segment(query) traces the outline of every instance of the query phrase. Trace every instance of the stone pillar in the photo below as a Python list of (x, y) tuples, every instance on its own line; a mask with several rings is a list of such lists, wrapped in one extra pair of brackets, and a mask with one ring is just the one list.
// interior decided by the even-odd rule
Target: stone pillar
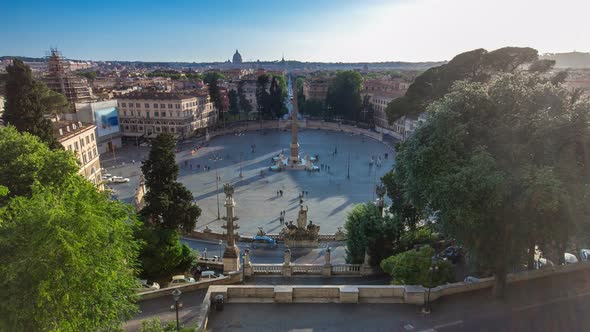
[(244, 258), (244, 275), (245, 277), (249, 277), (253, 275), (253, 271), (252, 266), (250, 259), (250, 249), (248, 248), (245, 249)]
[(325, 276), (331, 276), (332, 272), (331, 265), (331, 248), (329, 247), (328, 246), (325, 252), (325, 263), (322, 269), (322, 275)]
[(284, 253), (284, 261), (282, 269), (282, 275), (285, 277), (291, 277), (292, 275), (291, 257), (291, 253), (290, 249), (286, 249)]
[(233, 196), (234, 189), (232, 185), (227, 182), (224, 186), (224, 191), (226, 195), (225, 205), (226, 209), (226, 215), (225, 219), (227, 223), (225, 227), (227, 231), (227, 244), (223, 256), (224, 273), (227, 273), (240, 270), (239, 248), (235, 244), (235, 238), (234, 229), (238, 228), (233, 222), (238, 219), (234, 214), (235, 203)]
[(364, 276), (369, 275), (373, 273), (373, 270), (370, 264), (370, 256), (367, 249), (366, 251), (365, 249), (365, 255), (364, 260), (361, 266), (360, 272), (362, 276)]

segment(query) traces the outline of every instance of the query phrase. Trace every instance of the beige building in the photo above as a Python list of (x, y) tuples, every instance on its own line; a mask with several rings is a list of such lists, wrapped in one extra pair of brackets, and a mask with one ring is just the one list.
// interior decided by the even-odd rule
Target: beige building
[(97, 148), (96, 131), (96, 125), (71, 121), (57, 121), (53, 123), (54, 135), (67, 151), (72, 151), (76, 156), (80, 163), (80, 169), (79, 173), (96, 185), (101, 185), (102, 180), (101, 175), (101, 167)]
[(319, 77), (317, 78), (312, 78), (304, 81), (303, 90), (304, 95), (306, 100), (317, 100), (325, 103), (330, 83), (330, 80), (327, 78)]
[(143, 137), (150, 138), (162, 133), (170, 133), (179, 138), (186, 138), (201, 130), (214, 125), (218, 118), (218, 113), (210, 100), (209, 95), (206, 91), (172, 93), (166, 92), (135, 92), (124, 95), (118, 98), (118, 107), (121, 133), (124, 137), (133, 138)]

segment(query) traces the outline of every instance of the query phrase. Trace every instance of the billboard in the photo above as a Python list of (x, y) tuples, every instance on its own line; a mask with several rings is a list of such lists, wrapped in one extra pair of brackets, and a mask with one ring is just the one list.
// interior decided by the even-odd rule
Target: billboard
[(113, 134), (119, 132), (119, 128), (118, 111), (117, 107), (109, 107), (101, 109), (94, 110), (95, 122), (97, 129), (97, 133), (98, 137)]

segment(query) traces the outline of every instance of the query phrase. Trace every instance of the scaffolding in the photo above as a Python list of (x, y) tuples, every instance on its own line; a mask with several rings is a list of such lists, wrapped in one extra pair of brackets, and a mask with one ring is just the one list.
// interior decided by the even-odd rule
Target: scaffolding
[(76, 102), (77, 103), (85, 103), (93, 101), (91, 90), (85, 81), (81, 78), (71, 74), (70, 69), (69, 62), (65, 61), (60, 52), (55, 48), (51, 48), (49, 52), (46, 55), (48, 66), (48, 74), (45, 78), (45, 82), (50, 89), (64, 95), (73, 109)]

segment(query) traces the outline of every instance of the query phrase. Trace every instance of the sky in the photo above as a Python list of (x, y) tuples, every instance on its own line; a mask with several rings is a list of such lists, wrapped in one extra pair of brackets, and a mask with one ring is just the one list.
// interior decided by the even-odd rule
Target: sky
[(57, 47), (65, 57), (72, 59), (202, 62), (227, 61), (238, 48), (245, 61), (280, 60), (283, 55), (288, 60), (334, 62), (427, 61), (450, 60), (455, 54), (478, 48), (491, 50), (506, 46), (529, 46), (546, 53), (579, 51), (590, 52), (590, 23), (587, 18), (590, 8), (590, 0), (304, 0), (217, 0), (163, 1), (151, 0), (85, 1), (47, 0), (39, 1), (20, 0), (4, 2), (0, 11), (0, 55), (15, 55), (41, 57), (52, 47)]

